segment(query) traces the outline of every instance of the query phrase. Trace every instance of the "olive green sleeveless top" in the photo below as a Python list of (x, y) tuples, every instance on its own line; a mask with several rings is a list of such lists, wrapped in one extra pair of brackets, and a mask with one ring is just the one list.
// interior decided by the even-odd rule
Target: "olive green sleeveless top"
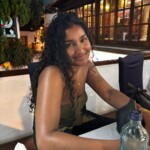
[(59, 128), (60, 131), (64, 131), (72, 128), (75, 126), (81, 125), (81, 124), (92, 120), (96, 118), (91, 115), (87, 113), (85, 105), (86, 105), (87, 99), (87, 94), (85, 93), (79, 97), (71, 103), (67, 104), (61, 106), (61, 112)]

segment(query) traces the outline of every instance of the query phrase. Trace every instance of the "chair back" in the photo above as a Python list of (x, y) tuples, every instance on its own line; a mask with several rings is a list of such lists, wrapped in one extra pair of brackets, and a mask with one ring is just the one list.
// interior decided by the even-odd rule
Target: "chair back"
[(36, 69), (39, 63), (40, 62), (35, 62), (28, 64), (28, 70), (30, 78), (31, 84), (31, 88), (32, 86), (32, 81), (35, 69)]
[(131, 53), (126, 56), (127, 57), (121, 58), (121, 56), (118, 60), (119, 68), (119, 83), (120, 91), (129, 96), (130, 97), (132, 97), (133, 96), (135, 91), (128, 86), (128, 82), (129, 83), (133, 84), (136, 88), (140, 88), (143, 89), (143, 68), (144, 54), (140, 52), (135, 52), (137, 53)]

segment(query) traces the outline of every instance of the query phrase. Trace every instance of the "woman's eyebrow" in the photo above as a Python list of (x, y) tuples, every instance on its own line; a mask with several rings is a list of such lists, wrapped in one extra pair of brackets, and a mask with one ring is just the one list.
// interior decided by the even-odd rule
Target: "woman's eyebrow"
[(79, 38), (83, 38), (88, 36), (85, 34), (83, 35)]
[(72, 40), (66, 40), (65, 43), (71, 43), (75, 41)]
[[(75, 41), (74, 40), (65, 40), (66, 43), (70, 43)], [(87, 37), (87, 35), (85, 34), (81, 36), (80, 35), (80, 39)]]
[(80, 39), (87, 38), (89, 37), (85, 34), (86, 35), (81, 36)]

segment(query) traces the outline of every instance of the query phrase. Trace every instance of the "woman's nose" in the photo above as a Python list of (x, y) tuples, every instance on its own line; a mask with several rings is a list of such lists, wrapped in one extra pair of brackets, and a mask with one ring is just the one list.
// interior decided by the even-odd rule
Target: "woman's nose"
[(83, 47), (81, 43), (77, 43), (75, 49), (76, 47), (76, 51), (80, 53), (81, 51), (82, 53), (82, 49)]

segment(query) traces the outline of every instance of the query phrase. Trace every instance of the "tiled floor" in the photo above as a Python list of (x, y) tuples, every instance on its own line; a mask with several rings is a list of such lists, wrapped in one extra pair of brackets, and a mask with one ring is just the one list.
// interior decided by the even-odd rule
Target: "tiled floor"
[(23, 139), (9, 143), (1, 145), (0, 146), (0, 150), (14, 150), (15, 147), (18, 142), (19, 142), (25, 145), (26, 149), (29, 150), (37, 150), (35, 147), (32, 136), (28, 137), (27, 137)]

